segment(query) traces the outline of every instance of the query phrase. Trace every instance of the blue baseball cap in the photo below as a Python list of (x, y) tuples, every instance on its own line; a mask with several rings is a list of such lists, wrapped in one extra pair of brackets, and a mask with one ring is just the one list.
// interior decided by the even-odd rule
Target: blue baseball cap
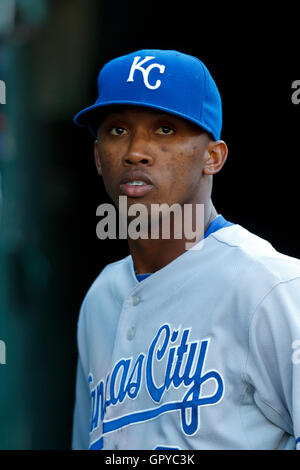
[(98, 76), (98, 96), (95, 103), (76, 114), (73, 121), (80, 126), (87, 126), (96, 138), (95, 131), (93, 125), (103, 107), (118, 105), (131, 105), (149, 107), (173, 114), (196, 124), (211, 134), (215, 140), (220, 139), (222, 124), (222, 104), (220, 94), (215, 82), (204, 63), (197, 58), (174, 50), (147, 50), (133, 52), (114, 59), (105, 64)]

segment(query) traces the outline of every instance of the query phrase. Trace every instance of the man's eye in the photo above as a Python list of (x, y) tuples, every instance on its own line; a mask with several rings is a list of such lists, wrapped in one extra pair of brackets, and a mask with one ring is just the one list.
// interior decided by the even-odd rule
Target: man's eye
[(111, 134), (114, 135), (120, 136), (121, 135), (125, 135), (127, 132), (123, 127), (119, 126), (115, 126), (111, 128), (110, 131)]
[(174, 129), (170, 128), (172, 127), (166, 126), (162, 126), (157, 129), (156, 133), (160, 135), (170, 135), (174, 133)]

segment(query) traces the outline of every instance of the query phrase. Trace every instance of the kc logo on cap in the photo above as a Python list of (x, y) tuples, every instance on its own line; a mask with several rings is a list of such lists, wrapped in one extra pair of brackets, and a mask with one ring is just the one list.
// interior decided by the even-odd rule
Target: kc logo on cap
[(142, 65), (151, 60), (156, 58), (153, 56), (146, 56), (144, 59), (140, 60), (142, 58), (139, 56), (135, 56), (131, 67), (127, 82), (134, 82), (134, 74), (136, 70), (141, 72), (143, 76), (143, 80), (146, 87), (152, 90), (159, 88), (161, 84), (161, 80), (157, 80), (153, 86), (149, 82), (149, 74), (152, 69), (157, 68), (159, 69), (160, 74), (163, 74), (165, 70), (165, 65), (154, 63), (150, 64), (147, 68), (143, 68)]

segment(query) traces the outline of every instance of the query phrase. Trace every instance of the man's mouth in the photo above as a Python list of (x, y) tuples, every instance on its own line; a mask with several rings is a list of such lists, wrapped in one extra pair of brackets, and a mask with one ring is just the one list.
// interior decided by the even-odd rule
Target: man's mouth
[(136, 186), (146, 185), (147, 184), (143, 181), (138, 180), (134, 181), (130, 181), (126, 183), (127, 185)]
[(152, 181), (147, 177), (143, 175), (138, 177), (138, 174), (135, 178), (129, 175), (121, 180), (120, 185), (121, 193), (130, 197), (141, 197), (148, 193), (153, 187)]

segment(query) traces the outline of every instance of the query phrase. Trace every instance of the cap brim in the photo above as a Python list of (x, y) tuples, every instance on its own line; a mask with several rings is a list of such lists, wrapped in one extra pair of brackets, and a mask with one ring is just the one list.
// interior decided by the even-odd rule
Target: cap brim
[(139, 102), (131, 101), (122, 100), (118, 101), (114, 101), (97, 104), (92, 105), (86, 108), (85, 108), (75, 115), (74, 120), (75, 124), (82, 127), (88, 127), (92, 133), (96, 138), (96, 128), (100, 123), (106, 108), (110, 107), (123, 106), (138, 106), (160, 110), (167, 113), (171, 114), (189, 121), (204, 129), (206, 132), (210, 133), (215, 140), (218, 140), (218, 136), (215, 136), (212, 130), (205, 124), (182, 113), (169, 109), (169, 108), (150, 103)]

